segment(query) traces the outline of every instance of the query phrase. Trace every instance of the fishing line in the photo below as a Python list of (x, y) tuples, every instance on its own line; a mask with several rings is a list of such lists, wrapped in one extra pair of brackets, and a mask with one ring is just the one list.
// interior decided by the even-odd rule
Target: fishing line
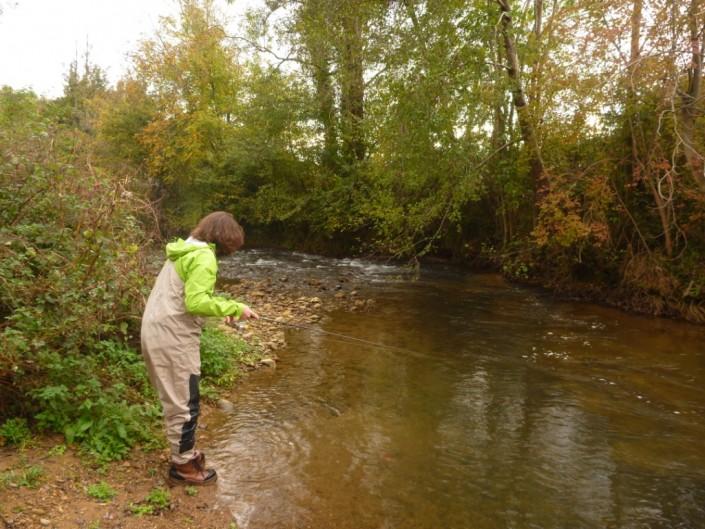
[[(354, 342), (377, 348), (382, 350), (395, 351), (419, 358), (432, 359), (436, 362), (441, 362), (450, 363), (449, 359), (446, 355), (441, 356), (424, 353), (406, 348), (360, 338), (341, 333), (326, 330), (317, 326), (288, 322), (266, 317), (260, 315), (259, 320), (274, 324), (326, 335), (336, 339), (340, 343), (347, 343)], [(511, 362), (524, 364), (525, 362), (521, 359), (513, 359), (510, 357), (498, 357), (465, 350), (463, 354), (487, 361), (500, 362)], [(241, 330), (244, 329), (242, 322), (235, 322), (235, 327)]]
[(421, 353), (396, 346), (368, 340), (344, 334), (326, 330), (312, 325), (300, 324), (293, 323), (274, 319), (260, 316), (261, 320), (268, 322), (291, 327), (320, 333), (344, 339), (348, 341), (352, 341), (379, 348), (388, 349), (392, 349), (407, 353), (411, 353), (419, 355)]
[[(289, 322), (263, 316), (259, 316), (259, 320), (282, 326), (289, 327), (330, 336), (339, 343), (349, 343), (354, 342), (377, 348), (382, 350), (395, 351), (419, 358), (432, 359), (437, 362), (453, 365), (447, 355), (434, 355), (405, 348), (364, 339), (337, 332), (325, 330), (317, 326)], [(541, 365), (535, 362), (528, 362), (527, 358), (504, 355), (490, 355), (467, 350), (463, 350), (462, 354), (492, 363), (497, 363), (532, 369), (557, 378), (595, 386), (594, 374), (579, 374), (565, 369), (571, 366), (558, 365), (550, 366)], [(245, 328), (243, 322), (235, 322), (230, 325), (241, 331)]]
[[(377, 342), (323, 329), (317, 326), (293, 323), (259, 315), (259, 320), (274, 324), (326, 335), (339, 339), (338, 341), (344, 343), (355, 342), (381, 349), (394, 350), (419, 357), (430, 358), (435, 358), (431, 355), (393, 345)], [(245, 323), (236, 321), (228, 325), (240, 331), (245, 330)]]

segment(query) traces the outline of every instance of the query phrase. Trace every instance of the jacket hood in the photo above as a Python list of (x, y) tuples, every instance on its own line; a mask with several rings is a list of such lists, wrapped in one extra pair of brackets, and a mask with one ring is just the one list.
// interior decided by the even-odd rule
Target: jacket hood
[(180, 238), (166, 245), (166, 255), (169, 260), (174, 261), (189, 253), (205, 248), (210, 248), (214, 251), (214, 245), (197, 242), (186, 241)]

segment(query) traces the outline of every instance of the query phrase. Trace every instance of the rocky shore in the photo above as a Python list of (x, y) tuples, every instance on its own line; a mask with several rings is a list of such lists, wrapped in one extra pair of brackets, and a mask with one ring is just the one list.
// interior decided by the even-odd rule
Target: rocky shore
[(314, 325), (320, 322), (327, 312), (335, 310), (347, 310), (353, 312), (368, 310), (374, 306), (375, 300), (364, 296), (360, 286), (349, 277), (343, 276), (326, 281), (304, 277), (294, 281), (285, 276), (260, 279), (246, 279), (228, 282), (221, 288), (233, 297), (248, 304), (260, 315), (261, 319), (247, 322), (238, 329), (230, 328), (223, 324), (220, 328), (230, 333), (238, 333), (249, 343), (260, 349), (263, 356), (258, 364), (273, 368), (277, 359), (276, 351), (286, 345), (285, 332), (287, 328)]

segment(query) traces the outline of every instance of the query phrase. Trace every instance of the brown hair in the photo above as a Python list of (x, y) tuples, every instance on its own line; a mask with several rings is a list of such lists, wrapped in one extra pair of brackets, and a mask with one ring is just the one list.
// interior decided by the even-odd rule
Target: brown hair
[(230, 255), (238, 249), (244, 244), (244, 231), (230, 213), (222, 211), (218, 211), (209, 214), (200, 220), (198, 224), (190, 233), (191, 237), (207, 243), (214, 243), (216, 246), (216, 253), (220, 256)]

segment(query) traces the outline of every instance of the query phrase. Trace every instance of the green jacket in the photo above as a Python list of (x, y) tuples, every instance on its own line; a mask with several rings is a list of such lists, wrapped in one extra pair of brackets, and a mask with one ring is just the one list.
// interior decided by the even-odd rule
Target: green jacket
[(177, 273), (184, 283), (184, 302), (187, 312), (197, 316), (212, 316), (216, 317), (233, 316), (240, 318), (244, 309), (244, 305), (235, 301), (214, 295), (214, 291), (218, 268), (214, 244), (205, 245), (179, 239), (166, 245), (166, 257), (173, 262)]

